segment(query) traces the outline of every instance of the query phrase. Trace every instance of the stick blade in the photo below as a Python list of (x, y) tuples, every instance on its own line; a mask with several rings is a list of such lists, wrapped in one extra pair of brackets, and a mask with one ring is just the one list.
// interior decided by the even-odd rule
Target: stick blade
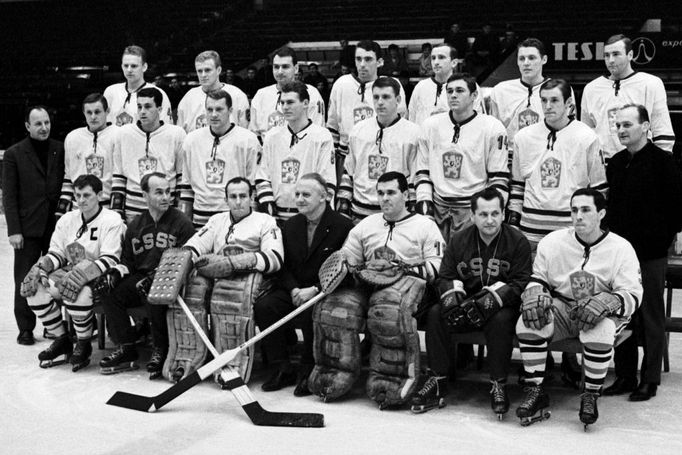
[(242, 406), (254, 425), (263, 426), (303, 427), (314, 428), (324, 427), (324, 415), (315, 413), (299, 413), (277, 412), (271, 412), (266, 410), (257, 402), (253, 402)]
[(107, 404), (134, 410), (145, 412), (152, 412), (156, 410), (153, 397), (149, 397), (118, 391), (107, 401)]

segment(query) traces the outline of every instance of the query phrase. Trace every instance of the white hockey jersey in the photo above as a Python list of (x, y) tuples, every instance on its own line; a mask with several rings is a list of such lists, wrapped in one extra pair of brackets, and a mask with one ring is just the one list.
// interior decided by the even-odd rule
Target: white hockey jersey
[[(348, 150), (348, 136), (353, 126), (362, 120), (375, 117), (372, 93), (373, 82), (362, 83), (354, 74), (348, 74), (341, 77), (333, 84), (330, 95), (327, 125), (332, 134), (337, 152), (346, 155)], [(401, 101), (398, 107), (398, 113), (403, 117), (407, 118), (406, 96), (401, 84), (400, 93)]]
[(419, 150), (415, 183), (417, 201), (432, 201), (441, 206), (457, 208), (469, 208), (471, 196), (486, 187), (493, 187), (500, 191), (506, 201), (508, 194), (508, 184), (509, 178), (506, 130), (500, 121), (489, 115), (476, 113), (462, 123), (452, 121), (451, 112), (434, 115), (426, 120), (423, 126), (426, 146)]
[(107, 116), (107, 121), (117, 126), (121, 126), (132, 123), (136, 123), (138, 119), (137, 104), (137, 93), (144, 88), (153, 87), (159, 90), (162, 94), (162, 104), (160, 112), (160, 120), (166, 123), (172, 124), (172, 109), (170, 101), (166, 93), (160, 88), (151, 83), (147, 82), (134, 92), (128, 92), (127, 87), (127, 82), (110, 85), (106, 88), (103, 95), (107, 100), (109, 108), (109, 112)]
[(69, 264), (75, 265), (84, 260), (90, 260), (95, 262), (102, 272), (119, 263), (122, 249), (122, 243), (126, 228), (119, 214), (106, 208), (101, 208), (94, 218), (87, 223), (84, 222), (81, 212), (76, 210), (64, 214), (57, 222), (50, 241), (49, 251), (47, 256), (53, 263), (55, 269), (62, 268)]
[[(208, 126), (208, 121), (205, 109), (205, 104), (207, 97), (201, 86), (192, 88), (188, 91), (178, 104), (177, 115), (177, 125), (181, 127), (188, 133), (197, 129)], [(248, 118), (249, 102), (245, 93), (236, 86), (223, 83), (220, 89), (226, 92), (230, 95), (232, 102), (232, 112), (230, 116), (231, 122), (244, 128), (248, 128)]]
[[(434, 76), (420, 81), (415, 87), (411, 95), (410, 101), (408, 109), (409, 113), (409, 120), (421, 126), (426, 119), (433, 115), (450, 111), (445, 88), (445, 84), (441, 84), (436, 81)], [(477, 83), (477, 88), (478, 96), (475, 101), (474, 108), (478, 113), (487, 113), (485, 107), (481, 89)]]
[(585, 124), (574, 120), (561, 130), (555, 132), (547, 127), (544, 121), (525, 128), (518, 133), (514, 148), (512, 167), (511, 195), (508, 209), (522, 214), (520, 228), (530, 241), (537, 242), (550, 232), (571, 225), (570, 197), (575, 190), (589, 186), (606, 194), (608, 186), (599, 141), (595, 133)]
[(234, 124), (225, 134), (219, 137), (214, 136), (209, 127), (203, 127), (188, 134), (183, 145), (183, 165), (182, 176), (178, 188), (180, 199), (193, 205), (193, 223), (203, 226), (211, 215), (229, 210), (225, 199), (225, 187), (228, 181), (235, 177), (243, 177), (253, 183), (256, 177), (257, 163), (261, 148), (257, 138), (252, 132)]
[(359, 265), (374, 259), (401, 260), (407, 263), (422, 264), (410, 270), (431, 284), (437, 278), (445, 246), (443, 238), (435, 222), (424, 216), (417, 214), (410, 214), (405, 218), (396, 222), (387, 222), (381, 212), (364, 218), (349, 232), (348, 237), (341, 250), (351, 265)]
[(147, 208), (140, 186), (140, 181), (144, 175), (153, 172), (160, 172), (166, 175), (170, 185), (171, 193), (175, 198), (176, 185), (180, 181), (182, 169), (182, 145), (186, 135), (183, 129), (175, 125), (163, 124), (153, 132), (147, 133), (136, 124), (129, 124), (120, 128), (119, 133), (116, 137), (114, 149), (114, 166), (112, 182), (112, 193), (116, 192), (124, 196), (126, 219), (130, 220)]
[[(269, 86), (259, 89), (254, 96), (251, 102), (250, 120), (249, 129), (263, 139), (265, 133), (274, 127), (287, 125), (281, 112), (280, 99), (281, 92), (278, 90), (277, 83)], [(309, 96), (308, 118), (315, 124), (322, 126), (325, 124), (325, 104), (318, 90), (313, 86), (306, 84)]]
[(257, 257), (256, 270), (266, 274), (276, 272), (283, 266), (283, 246), (281, 232), (274, 218), (264, 213), (252, 212), (235, 224), (229, 212), (213, 215), (206, 225), (183, 245), (193, 251), (194, 259), (201, 255), (215, 253), (213, 254), (234, 255), (249, 252), (255, 252)]
[(605, 76), (601, 76), (587, 84), (583, 92), (581, 104), (581, 120), (589, 126), (595, 129), (600, 141), (606, 160), (610, 159), (613, 155), (624, 148), (619, 142), (615, 123), (618, 109), (627, 104), (641, 104), (646, 107), (650, 118), (652, 141), (661, 148), (671, 152), (675, 141), (675, 137), (667, 104), (667, 98), (665, 88), (660, 78), (644, 72), (635, 72), (620, 81), (614, 81)]
[(65, 158), (65, 169), (60, 198), (71, 203), (75, 210), (76, 207), (72, 182), (82, 174), (93, 174), (102, 181), (103, 189), (100, 198), (100, 202), (108, 202), (110, 197), (112, 183), (113, 163), (113, 154), (115, 139), (119, 127), (110, 125), (98, 132), (92, 134), (86, 126), (76, 129), (67, 134), (64, 142)]
[(377, 179), (386, 172), (396, 171), (406, 175), (408, 182), (409, 200), (415, 201), (414, 179), (419, 148), (424, 146), (424, 140), (420, 126), (400, 117), (396, 123), (382, 128), (375, 117), (358, 122), (349, 133), (349, 152), (344, 163), (345, 169), (337, 197), (351, 201), (351, 209), (354, 217), (361, 218), (380, 211), (376, 189)]
[(564, 300), (573, 301), (586, 298), (601, 292), (615, 293), (623, 302), (622, 313), (616, 315), (628, 319), (640, 305), (642, 297), (642, 288), (639, 261), (633, 248), (628, 241), (612, 232), (605, 233), (593, 245), (588, 245), (578, 238), (572, 227), (552, 232), (539, 242), (534, 262), (532, 276), (527, 288), (542, 285), (550, 291), (557, 294)]
[(317, 124), (310, 123), (307, 127), (295, 134), (287, 125), (273, 128), (265, 136), (262, 158), (256, 177), (256, 191), (259, 204), (274, 202), (276, 206), (277, 218), (284, 221), (297, 213), (294, 194), (295, 184), (302, 175), (313, 172), (320, 174), (327, 181), (330, 198), (334, 197), (336, 190), (335, 156), (331, 134), (327, 129)]

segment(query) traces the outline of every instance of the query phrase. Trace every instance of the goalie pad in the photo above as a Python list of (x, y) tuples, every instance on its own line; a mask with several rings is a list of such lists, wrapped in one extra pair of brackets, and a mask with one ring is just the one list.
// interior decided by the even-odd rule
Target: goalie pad
[(344, 395), (350, 390), (360, 374), (361, 358), (359, 333), (365, 328), (365, 313), (367, 305), (367, 300), (363, 292), (350, 288), (340, 288), (313, 307), (314, 350), (315, 366), (308, 380), (308, 387), (312, 393), (321, 397), (326, 401), (334, 400)]
[(197, 273), (205, 277), (214, 279), (229, 278), (235, 272), (248, 272), (253, 271), (257, 263), (256, 253), (241, 253), (243, 254), (231, 255), (209, 254), (200, 256), (195, 263)]
[[(204, 364), (208, 350), (180, 305), (175, 301), (170, 304), (166, 315), (169, 334), (169, 347), (168, 354), (163, 367), (163, 375), (171, 381), (178, 377), (181, 368), (183, 378), (191, 374)], [(185, 287), (185, 295), (184, 299), (188, 307), (206, 334), (208, 327), (207, 298), (212, 281), (199, 276), (191, 277)]]
[(164, 251), (157, 267), (151, 286), (148, 291), (147, 300), (150, 304), (163, 305), (177, 305), (176, 300), (192, 268), (191, 253), (189, 250), (177, 248), (169, 248)]
[(522, 319), (526, 327), (539, 330), (546, 326), (551, 321), (553, 305), (552, 298), (549, 292), (542, 286), (533, 286), (525, 290), (521, 295), (522, 304), (521, 309)]
[[(261, 273), (240, 274), (228, 279), (216, 279), (210, 300), (211, 325), (213, 333), (214, 345), (219, 352), (235, 348), (255, 335), (255, 327), (253, 317), (253, 302), (258, 295), (263, 282), (263, 277)], [(245, 383), (249, 381), (256, 347), (252, 346), (238, 354), (229, 364), (237, 370)], [(217, 382), (220, 371), (216, 371), (214, 375)]]
[(569, 315), (571, 319), (576, 320), (579, 330), (587, 330), (593, 327), (603, 319), (608, 316), (622, 311), (622, 301), (617, 295), (605, 292), (601, 292), (587, 298), (580, 299), (574, 307), (570, 310)]
[(416, 319), (412, 316), (423, 297), (427, 283), (418, 277), (406, 276), (392, 286), (374, 292), (370, 298), (367, 320), (367, 326), (372, 338), (372, 345), (370, 355), (370, 370), (366, 386), (367, 395), (383, 408), (400, 405), (410, 399), (415, 388), (420, 369), (420, 346)]

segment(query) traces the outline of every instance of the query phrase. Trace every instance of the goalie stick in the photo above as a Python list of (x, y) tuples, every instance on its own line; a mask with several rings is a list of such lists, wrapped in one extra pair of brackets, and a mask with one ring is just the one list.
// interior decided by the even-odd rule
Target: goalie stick
[[(156, 411), (188, 390), (227, 364), (241, 351), (251, 346), (312, 306), (335, 289), (344, 279), (348, 271), (343, 253), (335, 252), (325, 262), (320, 269), (319, 276), (322, 289), (320, 293), (260, 333), (233, 349), (224, 352), (188, 376), (158, 395), (150, 397), (118, 391), (108, 400), (107, 404), (145, 412), (151, 412)], [(266, 412), (255, 399), (251, 404), (242, 405), (246, 412), (261, 416)], [(237, 389), (244, 383), (236, 372), (236, 377), (230, 382), (226, 382), (225, 388)]]

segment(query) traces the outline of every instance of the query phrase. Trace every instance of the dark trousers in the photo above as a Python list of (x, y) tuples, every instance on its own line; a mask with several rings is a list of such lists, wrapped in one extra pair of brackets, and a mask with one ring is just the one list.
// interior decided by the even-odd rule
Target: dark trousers
[[(271, 292), (257, 299), (254, 303), (254, 315), (255, 321), (261, 331), (269, 327), (296, 309), (292, 302), (289, 292), (281, 288), (277, 288)], [(288, 346), (296, 344), (296, 336), (294, 326), (289, 322), (261, 340), (266, 357), (270, 363), (279, 363), (289, 361)], [(304, 322), (304, 350), (301, 363), (313, 364), (312, 347), (312, 311), (306, 311), (300, 317), (307, 315), (307, 322)]]
[(652, 260), (640, 261), (643, 291), (643, 297), (640, 308), (634, 313), (630, 326), (634, 331), (634, 335), (619, 345), (615, 350), (614, 358), (616, 375), (623, 378), (636, 379), (638, 362), (638, 340), (642, 342), (643, 356), (640, 377), (642, 383), (660, 384), (663, 354), (665, 347), (665, 312), (664, 293), (667, 258), (661, 258)]
[[(136, 273), (124, 278), (104, 300), (104, 310), (107, 321), (107, 326), (113, 341), (118, 344), (128, 344), (136, 342), (136, 329), (131, 324), (127, 309), (141, 306), (146, 303), (140, 297), (135, 286), (137, 282), (145, 278), (146, 274)], [(148, 305), (148, 316), (150, 321), (152, 337), (155, 347), (160, 348), (167, 352), (168, 348), (168, 331), (166, 318), (167, 306), (163, 305)]]
[[(482, 329), (485, 335), (490, 375), (491, 379), (506, 379), (510, 366), (516, 322), (518, 318), (518, 311), (505, 306), (492, 316), (486, 323)], [(441, 316), (441, 304), (436, 304), (430, 308), (427, 314), (425, 336), (429, 367), (438, 375), (446, 376), (450, 369), (452, 351), (451, 346), (451, 334), (450, 329)]]
[(20, 288), (23, 280), (31, 268), (38, 260), (40, 256), (47, 253), (52, 232), (51, 231), (42, 237), (34, 237), (24, 238), (24, 248), (14, 250), (14, 280), (15, 284), (14, 295), (14, 314), (19, 331), (33, 331), (36, 325), (36, 316), (29, 307), (25, 298), (20, 295)]

